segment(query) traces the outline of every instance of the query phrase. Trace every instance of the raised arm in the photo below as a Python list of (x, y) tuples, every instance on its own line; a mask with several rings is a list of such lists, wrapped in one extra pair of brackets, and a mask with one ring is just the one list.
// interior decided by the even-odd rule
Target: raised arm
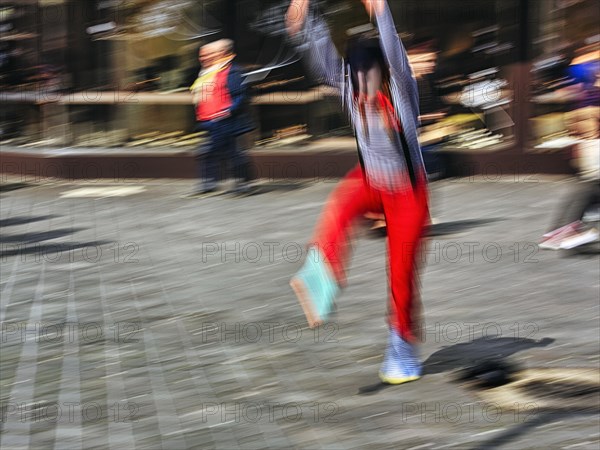
[(391, 77), (399, 90), (396, 93), (397, 97), (402, 105), (398, 104), (395, 106), (400, 109), (401, 119), (406, 126), (407, 117), (405, 112), (410, 111), (410, 116), (416, 127), (418, 127), (419, 121), (419, 100), (417, 83), (412, 71), (407, 55), (406, 51), (398, 35), (390, 9), (386, 0), (361, 0), (370, 16), (375, 18), (380, 37), (381, 46), (387, 63), (390, 70)]
[(286, 15), (286, 26), (291, 43), (305, 56), (310, 69), (315, 77), (322, 83), (340, 89), (343, 81), (343, 62), (331, 38), (327, 25), (323, 19), (316, 14), (309, 4), (309, 0), (292, 0)]
[(290, 37), (295, 37), (302, 29), (304, 25), (308, 13), (309, 5), (309, 0), (292, 0), (289, 5), (288, 10), (286, 14), (285, 21), (287, 30)]
[(393, 72), (391, 75), (397, 77), (398, 81), (405, 82), (413, 83), (414, 79), (412, 71), (407, 55), (406, 51), (398, 35), (390, 9), (386, 0), (361, 0), (371, 17), (375, 17), (380, 36), (381, 44), (385, 57), (389, 66)]

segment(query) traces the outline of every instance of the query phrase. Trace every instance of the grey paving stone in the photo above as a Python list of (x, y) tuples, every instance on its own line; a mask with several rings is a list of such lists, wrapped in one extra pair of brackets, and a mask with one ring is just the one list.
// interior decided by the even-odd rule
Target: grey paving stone
[[(315, 332), (309, 329), (288, 285), (289, 278), (299, 267), (316, 218), (334, 183), (309, 183), (245, 198), (218, 196), (201, 200), (182, 199), (192, 182), (140, 182), (146, 190), (137, 195), (107, 198), (65, 198), (60, 195), (87, 185), (61, 182), (2, 193), (2, 255), (0, 259), (2, 303), (2, 448), (88, 448), (439, 448), (477, 448), (498, 443), (506, 432), (515, 436), (503, 441), (509, 448), (598, 448), (597, 415), (533, 415), (528, 422), (507, 412), (491, 420), (484, 412), (487, 405), (477, 395), (452, 381), (453, 370), (490, 356), (508, 358), (526, 367), (599, 367), (599, 269), (597, 255), (571, 257), (539, 250), (536, 245), (570, 186), (570, 181), (540, 178), (536, 183), (451, 180), (431, 184), (432, 215), (436, 219), (421, 279), (425, 315), (423, 357), (428, 374), (420, 381), (367, 396), (356, 395), (360, 387), (375, 383), (386, 340), (385, 242), (360, 229), (349, 274), (350, 284), (341, 297), (335, 322)], [(31, 421), (31, 406), (70, 402), (76, 420), (64, 415), (57, 421)], [(57, 326), (66, 331), (56, 339)]]

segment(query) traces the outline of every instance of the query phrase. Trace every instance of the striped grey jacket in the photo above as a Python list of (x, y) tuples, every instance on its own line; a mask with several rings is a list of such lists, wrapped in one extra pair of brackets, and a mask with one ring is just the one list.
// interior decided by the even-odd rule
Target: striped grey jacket
[(415, 184), (415, 180), (426, 181), (426, 176), (422, 155), (418, 139), (419, 100), (416, 80), (413, 76), (406, 52), (398, 36), (387, 2), (382, 11), (376, 18), (382, 50), (390, 71), (392, 103), (402, 126), (403, 133), (396, 133), (396, 139), (386, 138), (387, 133), (369, 133), (369, 138), (365, 135), (354, 99), (353, 89), (348, 64), (338, 53), (331, 39), (327, 25), (321, 17), (311, 8), (301, 32), (291, 39), (292, 44), (303, 54), (311, 70), (320, 82), (337, 89), (354, 128), (363, 165), (369, 183), (375, 188), (397, 191)]

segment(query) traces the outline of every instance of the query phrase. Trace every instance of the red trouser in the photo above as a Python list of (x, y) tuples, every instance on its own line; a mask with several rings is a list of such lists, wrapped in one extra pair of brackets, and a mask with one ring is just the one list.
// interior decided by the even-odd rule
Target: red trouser
[(411, 342), (415, 340), (415, 327), (418, 323), (418, 313), (419, 301), (416, 290), (416, 274), (419, 246), (429, 220), (427, 191), (425, 182), (420, 182), (414, 190), (409, 188), (401, 192), (390, 192), (380, 191), (370, 187), (365, 181), (361, 167), (356, 165), (339, 184), (330, 196), (320, 218), (311, 242), (322, 252), (340, 285), (345, 285), (345, 270), (350, 254), (350, 244), (353, 221), (368, 212), (384, 213), (387, 225), (388, 245), (388, 270), (390, 297), (389, 319), (391, 324), (403, 338)]

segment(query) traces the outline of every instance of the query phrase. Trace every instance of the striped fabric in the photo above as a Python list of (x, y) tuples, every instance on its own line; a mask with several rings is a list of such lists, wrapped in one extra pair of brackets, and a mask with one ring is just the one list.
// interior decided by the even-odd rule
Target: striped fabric
[(382, 381), (394, 384), (399, 384), (410, 381), (413, 381), (421, 377), (422, 371), (422, 365), (417, 354), (416, 345), (409, 343), (402, 338), (397, 331), (391, 328), (389, 332), (388, 342), (382, 366), (380, 372), (380, 377)]
[[(354, 98), (353, 89), (348, 65), (339, 55), (332, 41), (326, 23), (313, 9), (309, 12), (302, 31), (290, 40), (305, 57), (310, 69), (320, 82), (335, 88), (339, 91), (344, 106), (353, 125), (368, 182), (373, 188), (395, 192), (410, 188), (411, 184), (410, 178), (411, 168), (415, 179), (419, 181), (426, 181), (426, 175), (418, 137), (419, 100), (416, 80), (413, 76), (406, 52), (398, 36), (390, 10), (387, 3), (376, 19), (382, 50), (390, 71), (391, 79), (391, 99), (403, 129), (404, 139), (397, 132), (392, 140), (383, 128), (382, 119), (373, 112), (367, 113), (367, 122), (369, 133), (367, 138)], [(407, 148), (403, 148), (403, 139)]]
[(365, 131), (363, 121), (359, 116), (355, 123), (355, 127), (358, 146), (362, 151), (361, 153), (365, 171), (368, 175), (370, 187), (380, 190), (390, 190), (395, 191), (410, 184), (410, 180), (407, 176), (407, 168), (405, 160), (399, 152), (400, 141), (397, 133), (389, 133), (384, 122), (381, 117), (379, 109), (369, 105), (365, 105), (367, 132)]

